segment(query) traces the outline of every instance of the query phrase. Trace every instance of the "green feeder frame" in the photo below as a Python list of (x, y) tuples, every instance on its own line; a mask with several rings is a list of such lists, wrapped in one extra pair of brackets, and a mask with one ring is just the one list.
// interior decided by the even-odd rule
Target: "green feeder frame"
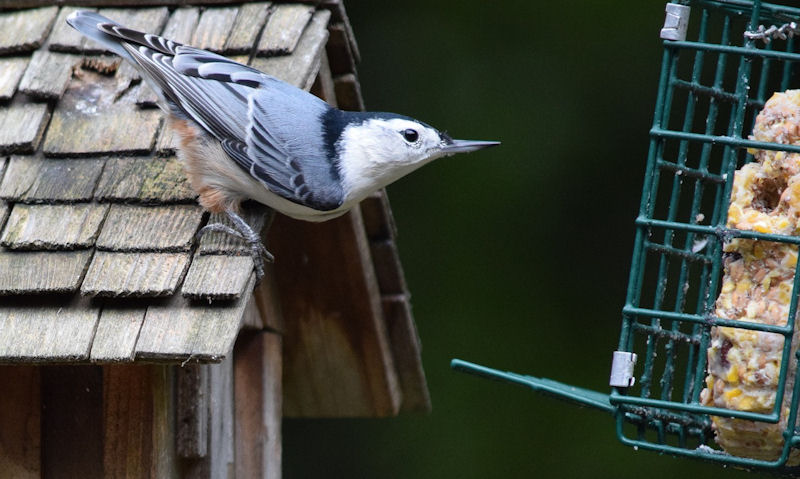
[[(614, 414), (618, 440), (633, 447), (749, 468), (797, 474), (800, 468), (785, 466), (792, 448), (800, 447), (800, 432), (796, 429), (800, 388), (800, 377), (789, 391), (786, 386), (800, 285), (800, 261), (795, 270), (792, 298), (785, 327), (720, 318), (713, 315), (721, 283), (723, 243), (735, 237), (800, 245), (800, 237), (737, 230), (725, 226), (735, 169), (754, 159), (747, 149), (773, 150), (800, 153), (800, 146), (761, 142), (748, 139), (756, 117), (771, 94), (800, 86), (800, 46), (794, 37), (800, 33), (800, 9), (757, 1), (727, 0), (688, 0), (667, 4), (667, 15), (662, 34), (664, 49), (641, 203), (636, 223), (636, 234), (618, 349), (614, 354), (611, 394), (595, 392), (546, 379), (499, 371), (456, 359), (451, 364), (456, 370), (531, 387), (536, 391)], [(770, 413), (756, 413), (701, 405), (700, 394), (704, 386), (711, 327), (722, 326), (782, 334), (784, 343), (775, 407)], [(736, 457), (723, 452), (714, 444), (711, 415), (777, 424), (784, 396), (789, 395), (789, 412), (782, 455), (773, 461)]]

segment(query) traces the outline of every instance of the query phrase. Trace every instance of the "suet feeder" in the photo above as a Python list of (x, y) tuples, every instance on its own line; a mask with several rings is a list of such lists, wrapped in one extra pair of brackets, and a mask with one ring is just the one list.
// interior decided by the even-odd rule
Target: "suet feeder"
[[(668, 4), (661, 36), (664, 49), (641, 200), (619, 343), (613, 355), (609, 395), (546, 379), (494, 370), (456, 359), (451, 366), (457, 370), (527, 386), (537, 391), (613, 414), (618, 440), (632, 447), (753, 469), (770, 469), (784, 474), (797, 473), (800, 431), (796, 430), (800, 384), (795, 378), (798, 339), (794, 337), (800, 280), (797, 217), (790, 204), (795, 197), (792, 180), (768, 182), (767, 165), (777, 170), (800, 162), (800, 140), (781, 135), (765, 136), (767, 129), (793, 128), (800, 132), (800, 124), (785, 122), (788, 112), (768, 109), (796, 92), (780, 93), (800, 86), (800, 9), (757, 1), (684, 1)], [(784, 252), (788, 261), (770, 268), (764, 250)], [(758, 403), (746, 391), (771, 390), (771, 396)], [(788, 211), (793, 214), (790, 225), (769, 223)], [(768, 454), (761, 445), (770, 430), (775, 447)], [(724, 441), (739, 433), (745, 452)], [(768, 341), (773, 347), (773, 357), (758, 356)], [(757, 194), (739, 209), (743, 192)], [(787, 272), (779, 284), (773, 273), (781, 267)], [(748, 285), (736, 281), (738, 274), (748, 276)], [(767, 262), (762, 270), (755, 269), (757, 261)]]

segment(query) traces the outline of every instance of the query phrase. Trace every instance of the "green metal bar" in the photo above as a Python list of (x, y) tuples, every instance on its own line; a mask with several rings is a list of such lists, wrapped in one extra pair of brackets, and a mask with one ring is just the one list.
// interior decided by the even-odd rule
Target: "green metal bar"
[(716, 317), (709, 315), (701, 315), (632, 307), (627, 306), (622, 309), (625, 314), (649, 318), (653, 316), (658, 316), (665, 319), (677, 320), (701, 324), (709, 326), (718, 326), (729, 327), (780, 334), (784, 335), (791, 334), (793, 325), (780, 326), (754, 322), (734, 320)]
[(742, 230), (717, 226), (691, 224), (666, 221), (639, 217), (635, 221), (636, 225), (663, 228), (676, 229), (709, 235), (713, 235), (726, 240), (737, 238), (743, 238), (790, 244), (800, 244), (800, 236), (787, 236), (778, 234), (766, 233), (761, 233), (756, 231)]
[[(644, 246), (650, 251), (676, 256), (681, 258), (689, 262), (709, 263), (712, 261), (704, 255), (699, 254), (673, 247), (669, 247), (656, 243), (652, 243), (648, 241), (645, 241)], [(679, 285), (683, 283), (679, 281)]]
[(609, 397), (611, 405), (630, 404), (634, 405), (682, 411), (699, 414), (704, 414), (725, 417), (744, 419), (762, 422), (775, 423), (779, 421), (780, 415), (776, 413), (764, 414), (702, 405), (698, 403), (685, 403), (633, 396), (621, 395), (613, 392)]
[(608, 413), (612, 413), (614, 409), (609, 402), (609, 395), (582, 388), (572, 386), (548, 379), (522, 375), (511, 372), (506, 372), (490, 368), (458, 359), (452, 359), (451, 368), (457, 371), (475, 375), (489, 379), (513, 383), (529, 387), (535, 391), (550, 395), (560, 399), (601, 410)]
[(700, 142), (745, 148), (779, 151), (785, 151), (795, 153), (800, 152), (800, 146), (794, 145), (765, 142), (751, 140), (739, 137), (699, 134), (700, 133), (683, 132), (658, 128), (654, 128), (649, 131), (651, 136), (684, 140), (691, 140)]
[(677, 173), (684, 177), (701, 179), (710, 181), (716, 183), (724, 183), (725, 180), (719, 175), (713, 174), (703, 170), (704, 169), (697, 169), (673, 163), (663, 160), (658, 160), (657, 163), (660, 169)]
[(727, 45), (721, 45), (688, 41), (670, 41), (663, 44), (666, 48), (671, 50), (686, 49), (722, 52), (739, 55), (743, 57), (752, 58), (768, 58), (789, 61), (796, 61), (800, 60), (800, 54), (787, 52), (774, 51), (752, 48)]

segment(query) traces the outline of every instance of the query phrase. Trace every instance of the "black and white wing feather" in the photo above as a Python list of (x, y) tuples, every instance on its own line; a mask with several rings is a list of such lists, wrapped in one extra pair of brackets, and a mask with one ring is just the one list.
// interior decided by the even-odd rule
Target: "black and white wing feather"
[(155, 89), (169, 110), (193, 121), (218, 140), (231, 158), (270, 191), (290, 201), (321, 211), (334, 210), (344, 202), (344, 194), (340, 185), (338, 167), (328, 145), (321, 118), (331, 112), (331, 107), (321, 100), (306, 92), (259, 71), (210, 52), (187, 46), (157, 36), (128, 29), (96, 13), (80, 11), (70, 16), (68, 22), (78, 30), (134, 63), (142, 72), (144, 77)]

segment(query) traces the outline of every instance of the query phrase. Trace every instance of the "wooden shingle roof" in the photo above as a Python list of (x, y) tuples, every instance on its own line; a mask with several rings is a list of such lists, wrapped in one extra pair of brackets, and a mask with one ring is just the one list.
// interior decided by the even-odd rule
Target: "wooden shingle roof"
[[(397, 391), (403, 389), (405, 410), (429, 407), (407, 292), (394, 243), (394, 226), (384, 192), (377, 193), (348, 215), (322, 225), (303, 224), (280, 216), (274, 221), (266, 245), (279, 258), (255, 292), (252, 260), (238, 239), (212, 232), (198, 244), (193, 235), (212, 218), (198, 206), (176, 156), (176, 138), (155, 105), (156, 97), (135, 70), (67, 26), (64, 21), (76, 6), (42, 6), (39, 0), (19, 0), (15, 5), (34, 8), (0, 11), (0, 362), (220, 361), (230, 352), (239, 329), (248, 326), (286, 329), (287, 354), (320, 333), (306, 318), (334, 318), (324, 327), (350, 331), (333, 337), (331, 341), (362, 341), (363, 363), (374, 361), (380, 374), (364, 373), (363, 377), (381, 376), (381, 385), (364, 384), (373, 396), (387, 396), (374, 412), (388, 415), (400, 407)], [(91, 8), (129, 27), (156, 33), (232, 57), (316, 94), (344, 109), (363, 109), (354, 68), (358, 53), (342, 5), (336, 0), (310, 4), (267, 2), (202, 6), (150, 1), (144, 8), (102, 7), (102, 1), (78, 0), (79, 8)], [(265, 224), (266, 212), (260, 204), (247, 204), (243, 216), (257, 230)], [(287, 384), (287, 393), (319, 387), (299, 377), (297, 385)], [(285, 325), (270, 314), (282, 309), (287, 320)], [(297, 406), (299, 416), (320, 405)], [(360, 333), (346, 321), (363, 322)], [(343, 337), (351, 334), (375, 336), (370, 339)]]

